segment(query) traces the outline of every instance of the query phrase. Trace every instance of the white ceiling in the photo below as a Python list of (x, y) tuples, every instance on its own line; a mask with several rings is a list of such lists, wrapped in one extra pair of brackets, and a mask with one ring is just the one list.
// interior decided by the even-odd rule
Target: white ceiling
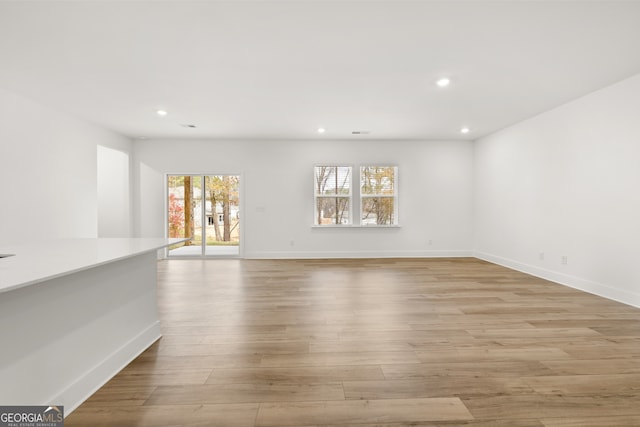
[[(128, 136), (203, 138), (475, 139), (640, 72), (640, 1), (578, 1), (183, 1), (0, 1), (0, 86)], [(435, 79), (447, 75), (454, 83), (447, 89), (436, 88)], [(164, 119), (154, 113), (159, 107), (170, 112)], [(353, 130), (368, 130), (370, 135), (352, 136)], [(467, 136), (458, 132), (463, 125), (473, 129)], [(318, 126), (328, 129), (322, 137), (315, 132)], [(196, 124), (196, 129), (183, 128), (180, 124)]]

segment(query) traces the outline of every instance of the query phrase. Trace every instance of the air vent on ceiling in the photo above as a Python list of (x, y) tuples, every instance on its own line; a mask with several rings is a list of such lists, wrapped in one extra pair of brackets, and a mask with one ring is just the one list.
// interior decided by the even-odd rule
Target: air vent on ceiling
[(182, 127), (187, 128), (196, 128), (197, 126), (193, 124), (181, 124)]
[(352, 131), (351, 133), (354, 135), (366, 135), (372, 133), (369, 131), (365, 130), (362, 130), (358, 131)]

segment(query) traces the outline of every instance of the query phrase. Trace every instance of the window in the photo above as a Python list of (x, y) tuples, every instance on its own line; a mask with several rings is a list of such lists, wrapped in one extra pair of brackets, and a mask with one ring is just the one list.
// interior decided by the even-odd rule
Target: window
[[(397, 166), (361, 166), (358, 171), (360, 175), (356, 178), (352, 173), (352, 167), (346, 166), (316, 166), (314, 176), (314, 222), (315, 226), (334, 225), (352, 225), (351, 214), (351, 208), (360, 213), (356, 221), (355, 226), (393, 226), (398, 224)], [(359, 179), (359, 185), (354, 185), (357, 181), (351, 183), (354, 179)], [(355, 202), (352, 196), (352, 186), (355, 192)]]
[(348, 166), (317, 166), (314, 173), (315, 201), (315, 217), (314, 221), (315, 225), (346, 225), (351, 224), (351, 190), (352, 168)]
[(360, 225), (398, 225), (397, 212), (397, 167), (387, 166), (362, 166), (360, 169)]

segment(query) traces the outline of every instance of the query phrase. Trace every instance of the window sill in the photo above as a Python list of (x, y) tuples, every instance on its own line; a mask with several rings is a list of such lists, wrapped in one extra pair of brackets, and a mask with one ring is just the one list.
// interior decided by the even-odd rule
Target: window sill
[(328, 228), (332, 229), (339, 228), (355, 228), (362, 229), (366, 228), (370, 229), (393, 228), (401, 228), (401, 225), (346, 225), (330, 224), (325, 225), (312, 225), (311, 228), (316, 229), (323, 229)]

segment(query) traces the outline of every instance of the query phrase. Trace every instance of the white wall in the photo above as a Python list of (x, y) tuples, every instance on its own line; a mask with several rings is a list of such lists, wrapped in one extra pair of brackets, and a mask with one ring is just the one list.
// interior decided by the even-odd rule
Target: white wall
[(126, 138), (22, 97), (11, 92), (0, 89), (0, 115), (2, 122), (0, 129), (0, 180), (2, 193), (0, 211), (0, 244), (30, 240), (73, 237), (96, 237), (98, 217), (97, 188), (97, 145), (121, 148), (131, 144)]
[(132, 200), (132, 190), (130, 150), (115, 149), (98, 145), (97, 150), (97, 185), (98, 207), (98, 237), (130, 237), (132, 228), (132, 214), (131, 210)]
[[(640, 237), (640, 139), (638, 127), (640, 116), (640, 74), (477, 141), (475, 148), (475, 249), (479, 257), (626, 303), (640, 307), (640, 271), (637, 267)], [(568, 258), (566, 266), (561, 262), (564, 255)]]
[[(322, 257), (471, 255), (473, 146), (471, 142), (449, 141), (401, 141), (397, 142), (355, 141), (188, 141), (148, 140), (134, 142), (134, 172), (137, 183), (135, 191), (136, 235), (145, 237), (164, 236), (165, 173), (197, 173), (242, 174), (241, 223), (245, 257)], [(400, 228), (373, 229), (369, 228), (313, 228), (313, 166), (322, 163), (350, 164), (356, 167), (362, 164), (396, 164), (399, 168), (399, 208)]]

